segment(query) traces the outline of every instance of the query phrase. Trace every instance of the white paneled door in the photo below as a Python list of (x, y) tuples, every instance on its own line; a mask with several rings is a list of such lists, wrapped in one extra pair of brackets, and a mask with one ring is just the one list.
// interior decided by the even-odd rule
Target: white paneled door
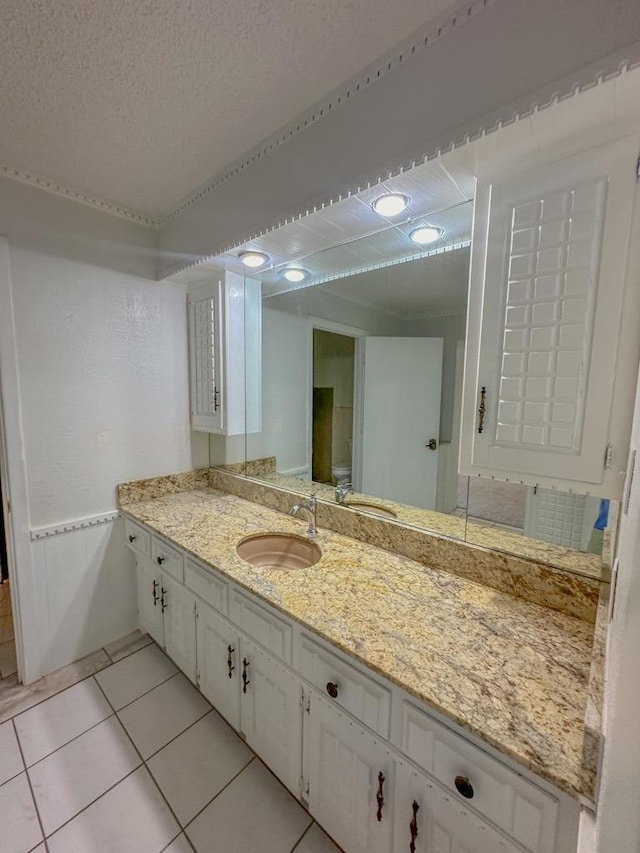
[(241, 663), (240, 640), (237, 630), (225, 619), (218, 615), (214, 609), (199, 601), (197, 607), (197, 663), (200, 689), (205, 696), (235, 729), (240, 729), (240, 694), (239, 681), (241, 673)]
[(324, 699), (312, 693), (309, 698), (309, 713), (305, 715), (305, 741), (303, 774), (311, 813), (340, 846), (351, 853), (388, 853), (392, 848), (395, 788), (395, 764), (393, 755), (384, 744)]
[(470, 282), (469, 319), (461, 459), (463, 472), (571, 487), (577, 483), (598, 484), (603, 482), (614, 390), (618, 345), (635, 184), (636, 143), (623, 142), (492, 182), (478, 182)]
[(367, 337), (361, 339), (364, 362), (363, 375), (361, 491), (367, 494), (427, 509), (435, 509), (436, 501), (443, 348), (443, 340), (438, 338)]

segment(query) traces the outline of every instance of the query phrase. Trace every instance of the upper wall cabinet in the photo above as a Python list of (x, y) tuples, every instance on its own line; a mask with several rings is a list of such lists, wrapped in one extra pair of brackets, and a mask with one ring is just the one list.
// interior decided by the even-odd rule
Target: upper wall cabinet
[(636, 184), (637, 140), (627, 140), (493, 181), (478, 180), (473, 235), (461, 449), (461, 472), (554, 486), (617, 498), (621, 493), (632, 410), (627, 387), (613, 378), (637, 367), (638, 333), (625, 334), (622, 319), (631, 288), (625, 289)]
[(190, 353), (190, 381), (192, 426), (194, 430), (230, 435), (261, 430), (261, 284), (232, 272), (226, 272), (223, 279), (205, 283), (190, 288), (188, 298)]

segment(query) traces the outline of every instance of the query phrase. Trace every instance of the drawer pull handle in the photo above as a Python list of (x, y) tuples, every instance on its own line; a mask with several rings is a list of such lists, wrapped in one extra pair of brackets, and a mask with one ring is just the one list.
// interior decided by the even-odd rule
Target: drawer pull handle
[(417, 813), (419, 809), (419, 805), (415, 799), (412, 805), (413, 815), (412, 819), (410, 823), (410, 827), (411, 839), (409, 849), (411, 853), (415, 853), (416, 847), (415, 842), (417, 838), (418, 834)]
[(243, 686), (242, 690), (246, 695), (247, 690), (247, 686), (251, 683), (247, 676), (247, 669), (249, 666), (249, 661), (245, 658), (243, 660), (243, 667), (242, 678)]
[(378, 775), (378, 791), (376, 797), (378, 807), (376, 816), (379, 823), (382, 819), (382, 812), (384, 803), (383, 786), (385, 779), (384, 774), (380, 771)]
[(232, 673), (235, 669), (235, 666), (232, 665), (232, 655), (236, 650), (230, 645), (228, 645), (228, 655), (227, 659), (228, 673), (229, 680), (232, 678)]
[(455, 776), (455, 787), (461, 796), (467, 799), (472, 799), (474, 795), (474, 789), (467, 776)]
[(163, 587), (161, 587), (161, 612), (164, 613), (166, 609), (167, 605), (167, 601), (165, 597), (167, 593), (167, 590)]
[(135, 535), (131, 534), (128, 536), (128, 540), (131, 544), (132, 543), (136, 540), (137, 537)]
[(165, 561), (165, 557), (163, 556), (157, 556), (156, 559), (157, 564), (160, 565)]
[(328, 682), (326, 686), (327, 692), (331, 698), (336, 699), (338, 695), (338, 687), (337, 683), (332, 682)]
[(152, 583), (153, 595), (153, 602), (154, 606), (157, 606), (157, 603), (159, 598), (157, 590), (158, 586), (158, 581), (154, 578)]

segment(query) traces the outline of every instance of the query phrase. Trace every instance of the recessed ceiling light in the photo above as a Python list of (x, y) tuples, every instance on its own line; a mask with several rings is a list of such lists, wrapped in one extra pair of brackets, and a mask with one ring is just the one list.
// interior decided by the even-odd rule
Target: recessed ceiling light
[(393, 217), (398, 215), (404, 211), (410, 202), (410, 198), (403, 194), (393, 193), (389, 193), (381, 196), (372, 203), (373, 210), (380, 215), (386, 217)]
[(300, 268), (286, 268), (283, 273), (284, 278), (293, 283), (297, 283), (303, 281), (308, 275), (307, 271)]
[(246, 266), (252, 268), (257, 268), (262, 266), (269, 261), (269, 257), (264, 253), (253, 251), (248, 251), (244, 252), (241, 252), (238, 256), (242, 263)]
[(412, 240), (420, 245), (425, 245), (436, 241), (441, 237), (444, 232), (444, 229), (433, 226), (424, 226), (414, 229), (409, 235)]

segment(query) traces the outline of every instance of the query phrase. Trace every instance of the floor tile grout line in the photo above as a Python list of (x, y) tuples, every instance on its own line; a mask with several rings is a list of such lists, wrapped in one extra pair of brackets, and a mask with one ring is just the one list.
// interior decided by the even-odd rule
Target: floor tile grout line
[(51, 838), (80, 815), (96, 803), (111, 791), (141, 768), (142, 764), (141, 763), (127, 773), (120, 779), (103, 791), (100, 795), (96, 797), (84, 806), (75, 814), (47, 835), (43, 834), (46, 841)]
[(92, 725), (85, 730), (76, 735), (64, 743), (30, 765), (26, 766), (26, 770), (30, 770), (38, 765), (51, 756), (63, 749), (70, 744), (77, 740), (103, 723), (117, 716), (115, 713), (112, 713)]
[(214, 796), (189, 820), (183, 828), (185, 835), (188, 828), (233, 782), (259, 757), (254, 752), (250, 759)]
[[(68, 690), (89, 679), (95, 677), (96, 674), (103, 671), (113, 664), (108, 664), (108, 665), (97, 670), (83, 677), (77, 681), (64, 687), (48, 696), (43, 698), (21, 710), (0, 721), (0, 724), (14, 719), (19, 716)], [(49, 676), (43, 676), (43, 678), (49, 677), (55, 673), (50, 673)]]
[[(174, 811), (157, 782), (147, 765), (145, 760), (123, 722), (118, 718), (119, 722), (123, 729), (133, 748), (139, 757), (142, 764), (147, 774), (158, 791), (162, 799), (165, 803), (175, 821), (177, 826), (182, 829), (182, 825)], [(106, 694), (102, 691), (105, 696), (106, 700), (111, 704)], [(101, 690), (103, 688), (98, 684)]]
[[(0, 719), (0, 724), (7, 722), (41, 704), (84, 681), (95, 676), (100, 673), (123, 660), (141, 651), (151, 645), (155, 645), (160, 648), (152, 638), (151, 641), (141, 648), (124, 656), (117, 661), (109, 663), (102, 667), (53, 693), (37, 701), (25, 708), (9, 716), (5, 719)], [(84, 657), (92, 657), (101, 651), (105, 651), (103, 647)], [(79, 661), (73, 662), (62, 670), (66, 669), (84, 660), (82, 657)], [(50, 677), (61, 670), (57, 670), (42, 677), (43, 679)], [(110, 656), (105, 652), (108, 659), (111, 660)], [(164, 655), (164, 650), (160, 649), (163, 653)]]
[[(146, 763), (153, 758), (167, 746), (168, 746), (180, 737), (215, 710), (212, 706), (207, 711), (191, 723), (182, 731), (173, 737), (162, 746), (156, 750), (145, 759), (143, 759)], [(124, 722), (120, 721), (123, 726), (124, 726)]]
[[(38, 823), (43, 841), (46, 839), (42, 820), (30, 777), (27, 769), (23, 751), (19, 739), (17, 729), (15, 725), (15, 721), (12, 721), (15, 736), (18, 743), (18, 746), (25, 769), (25, 775), (30, 792)], [(31, 849), (35, 849), (41, 842), (39, 842)], [(48, 850), (48, 847), (45, 842), (45, 849)]]
[(295, 851), (299, 846), (305, 837), (309, 832), (315, 823), (313, 819), (311, 821), (302, 834), (295, 843), (289, 852), (290, 853), (295, 853)]
[(115, 713), (117, 714), (129, 707), (142, 698), (157, 688), (183, 673), (177, 669), (176, 671), (166, 678), (156, 684), (135, 698), (118, 709), (108, 700), (110, 705), (114, 708)]

